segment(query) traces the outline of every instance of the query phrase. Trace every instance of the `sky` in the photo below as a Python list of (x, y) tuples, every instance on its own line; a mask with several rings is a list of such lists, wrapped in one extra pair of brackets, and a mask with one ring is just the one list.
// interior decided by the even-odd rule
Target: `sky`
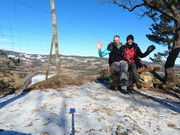
[[(145, 90), (139, 90), (130, 94), (123, 94), (119, 91), (109, 90), (110, 85), (98, 82), (89, 82), (82, 85), (75, 86), (64, 88), (50, 89), (52, 88), (34, 90), (27, 92), (20, 92), (8, 95), (0, 96), (0, 114), (4, 114), (0, 118), (0, 135), (40, 135), (43, 133), (47, 133), (50, 135), (101, 135), (115, 135), (119, 134), (138, 135), (180, 135), (180, 122), (179, 118), (180, 110), (180, 106), (179, 99), (169, 94)], [(43, 76), (37, 76), (32, 78), (34, 83), (42, 80)]]
[[(125, 44), (126, 40), (126, 37), (130, 34), (134, 35), (135, 41), (139, 46), (144, 53), (148, 46), (154, 44), (157, 50), (153, 51), (148, 57), (141, 59), (149, 61), (149, 57), (153, 57), (153, 54), (157, 52), (164, 52), (167, 48), (156, 44), (152, 42), (147, 39), (146, 34), (151, 34), (150, 28), (152, 23), (151, 19), (147, 17), (140, 18), (137, 14), (140, 10), (135, 10), (134, 12), (130, 12), (121, 8), (114, 4), (106, 3), (101, 5), (100, 0), (67, 0), (61, 1), (55, 0), (56, 16), (57, 28), (59, 51), (60, 54), (67, 55), (92, 56), (99, 57), (97, 51), (96, 42), (99, 41), (103, 44), (103, 50), (107, 48), (107, 46), (112, 40), (114, 35), (119, 35), (121, 39), (122, 44)], [(6, 49), (21, 52), (34, 54), (49, 54), (52, 37), (53, 30), (52, 29), (52, 22), (50, 0), (25, 0), (7, 0), (1, 2), (0, 9), (1, 9), (0, 16), (1, 21), (0, 24), (0, 49)], [(175, 62), (180, 64), (180, 59)], [(53, 53), (55, 52), (53, 49)]]

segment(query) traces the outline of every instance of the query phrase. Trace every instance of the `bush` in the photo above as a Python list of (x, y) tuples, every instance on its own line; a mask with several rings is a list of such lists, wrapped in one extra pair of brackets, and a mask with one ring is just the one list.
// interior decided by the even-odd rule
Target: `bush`
[(0, 80), (0, 94), (9, 93), (13, 92), (14, 90), (10, 84), (10, 83), (3, 80)]
[[(2, 75), (2, 77), (4, 77), (8, 78), (14, 74), (11, 73), (11, 71), (16, 69), (17, 66), (19, 66), (20, 60), (20, 58), (16, 59), (17, 58), (8, 57), (8, 54), (4, 52), (1, 49), (0, 52), (0, 72)], [(6, 82), (4, 79), (1, 79), (0, 82), (0, 91), (1, 95), (3, 93), (12, 92), (14, 90), (13, 86), (11, 86), (9, 81), (8, 80), (7, 78)]]

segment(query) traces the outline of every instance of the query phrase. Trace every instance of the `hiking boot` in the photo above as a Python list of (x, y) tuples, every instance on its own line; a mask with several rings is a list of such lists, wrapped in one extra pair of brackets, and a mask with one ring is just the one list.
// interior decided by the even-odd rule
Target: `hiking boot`
[(128, 91), (126, 86), (121, 86), (121, 91), (120, 89), (121, 93), (126, 94), (128, 94)]
[(128, 89), (121, 89), (121, 93), (125, 94), (129, 94), (130, 93), (126, 90)]
[(133, 87), (129, 87), (128, 86), (127, 91), (132, 93), (134, 91)]
[(138, 89), (141, 89), (142, 87), (142, 85), (138, 82), (137, 81), (136, 85)]
[(122, 86), (127, 85), (128, 80), (124, 79), (121, 79), (120, 84)]

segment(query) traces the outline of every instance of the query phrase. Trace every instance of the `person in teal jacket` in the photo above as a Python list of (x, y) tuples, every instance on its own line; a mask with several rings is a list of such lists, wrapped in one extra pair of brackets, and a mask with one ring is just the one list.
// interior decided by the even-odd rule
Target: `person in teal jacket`
[(127, 76), (128, 66), (127, 62), (123, 60), (122, 53), (123, 50), (122, 50), (120, 42), (120, 37), (117, 35), (116, 34), (113, 38), (113, 42), (109, 43), (107, 47), (108, 48), (103, 51), (102, 50), (102, 45), (99, 41), (95, 44), (97, 44), (98, 52), (100, 57), (103, 57), (109, 54), (109, 67), (119, 72), (120, 74), (120, 80), (121, 90), (126, 93), (127, 91), (127, 87), (126, 85), (128, 80)]

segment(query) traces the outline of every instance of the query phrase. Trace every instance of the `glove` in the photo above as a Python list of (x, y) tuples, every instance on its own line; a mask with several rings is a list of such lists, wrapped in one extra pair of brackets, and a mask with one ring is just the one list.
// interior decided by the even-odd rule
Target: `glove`
[(150, 53), (154, 50), (155, 50), (155, 46), (153, 45), (152, 45), (147, 48), (147, 52)]

